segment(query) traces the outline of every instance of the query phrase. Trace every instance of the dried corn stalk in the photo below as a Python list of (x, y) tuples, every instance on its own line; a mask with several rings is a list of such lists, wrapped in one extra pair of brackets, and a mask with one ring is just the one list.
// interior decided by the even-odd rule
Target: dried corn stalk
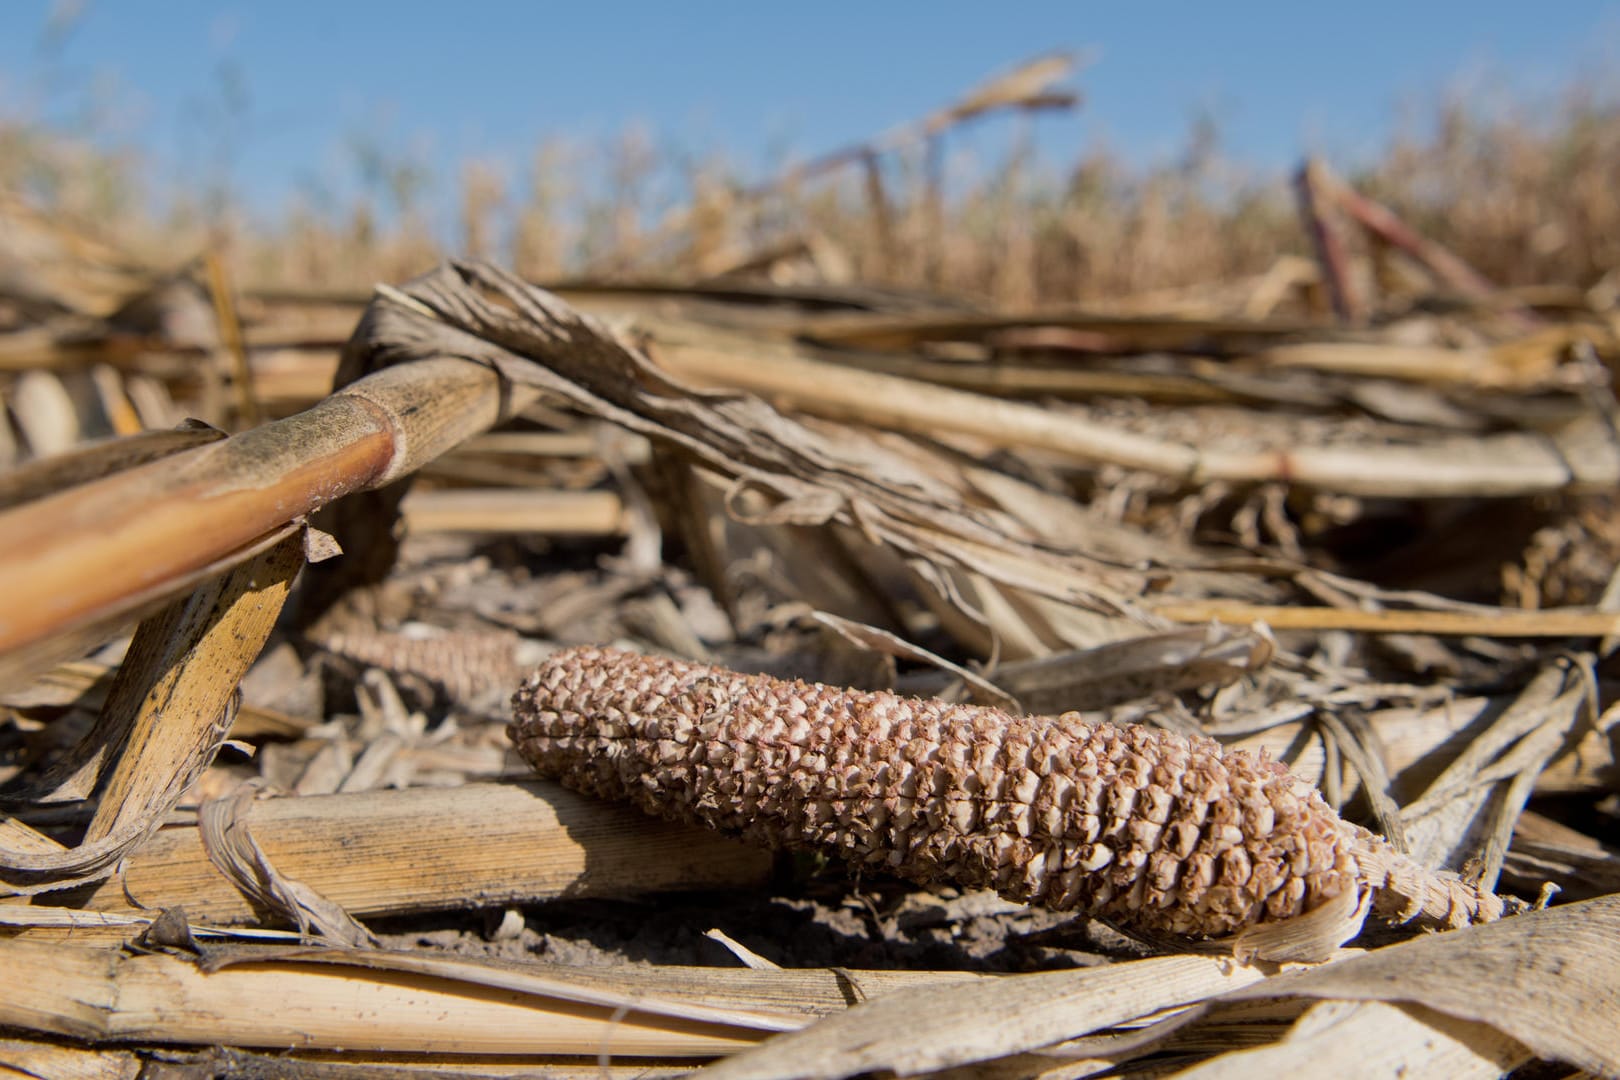
[(1142, 726), (1088, 725), (1077, 716), (1017, 717), (993, 708), (838, 689), (586, 646), (550, 656), (516, 694), (510, 735), (522, 754), (540, 773), (591, 795), (626, 799), (667, 818), (697, 821), (777, 846), (819, 846), (914, 881), (991, 887), (1006, 898), (1102, 916), (1139, 932), (1209, 937), (1274, 928), (1263, 955), (1300, 954), (1282, 926), (1302, 915), (1324, 912), (1332, 925), (1303, 950), (1317, 955), (1354, 935), (1368, 906), (1387, 917), (1450, 927), (1494, 919), (1504, 912), (1500, 898), (1405, 859), (1380, 838), (1337, 817), (1315, 790), (1274, 761)]

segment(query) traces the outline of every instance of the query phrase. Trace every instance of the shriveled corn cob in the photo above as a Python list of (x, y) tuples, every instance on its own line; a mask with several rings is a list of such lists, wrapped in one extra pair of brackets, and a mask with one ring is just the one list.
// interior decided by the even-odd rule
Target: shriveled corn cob
[(1085, 724), (1077, 716), (1017, 717), (996, 709), (787, 681), (605, 648), (561, 650), (547, 659), (514, 696), (513, 743), (538, 772), (588, 794), (631, 801), (663, 817), (708, 825), (775, 846), (819, 847), (910, 880), (992, 888), (1008, 899), (1101, 916), (1139, 932), (1211, 938), (1293, 918), (1334, 902), (1354, 911), (1370, 891), (1373, 910), (1392, 918), (1453, 927), (1501, 916), (1501, 899), (1406, 859), (1375, 835), (1341, 819), (1309, 784), (1274, 761), (1138, 725)]

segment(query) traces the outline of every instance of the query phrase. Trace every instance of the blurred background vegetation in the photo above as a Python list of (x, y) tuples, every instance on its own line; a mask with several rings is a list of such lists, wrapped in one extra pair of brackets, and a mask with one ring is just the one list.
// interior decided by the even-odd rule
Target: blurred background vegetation
[[(446, 253), (491, 257), (534, 279), (707, 277), (750, 271), (788, 280), (857, 281), (956, 293), (1007, 308), (1080, 303), (1172, 290), (1264, 272), (1280, 255), (1310, 253), (1288, 177), (1227, 155), (1218, 114), (1196, 113), (1173, 159), (1144, 167), (1102, 145), (1084, 146), (1065, 159), (1038, 139), (1032, 108), (994, 120), (1008, 136), (988, 141), (921, 138), (852, 155), (852, 167), (796, 180), (799, 164), (782, 161), (774, 183), (742, 172), (726, 152), (697, 156), (642, 126), (588, 141), (558, 138), (539, 143), (519, 173), (486, 160), (446, 161), (386, 132), (355, 130), (343, 149), (350, 193), (340, 196), (312, 181), (280, 211), (246, 210), (232, 184), (233, 161), (251, 106), (243, 75), (227, 58), (216, 66), (213, 100), (192, 103), (193, 137), (205, 146), (195, 173), (162, 175), (144, 148), (119, 137), (117, 87), (60, 69), (59, 52), (84, 6), (61, 2), (41, 32), (30, 92), (0, 105), (0, 187), (61, 221), (87, 229), (153, 266), (171, 265), (225, 241), (244, 285), (344, 288), (410, 276)], [(1552, 100), (1508, 102), (1457, 92), (1414, 113), (1372, 160), (1331, 162), (1345, 179), (1500, 285), (1597, 286), (1620, 259), (1620, 212), (1611, 191), (1620, 167), (1620, 97), (1597, 76), (1574, 76)]]

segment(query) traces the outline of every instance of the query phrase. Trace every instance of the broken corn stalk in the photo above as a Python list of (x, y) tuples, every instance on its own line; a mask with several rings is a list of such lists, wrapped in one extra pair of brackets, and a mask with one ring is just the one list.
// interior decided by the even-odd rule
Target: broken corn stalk
[(1204, 938), (1260, 932), (1318, 920), (1307, 946), (1273, 943), (1247, 951), (1277, 958), (1321, 955), (1355, 934), (1369, 908), (1388, 919), (1454, 927), (1501, 917), (1504, 901), (1449, 874), (1429, 870), (1396, 852), (1385, 840), (1340, 818), (1311, 786), (1275, 761), (1143, 726), (1086, 723), (1076, 714), (1025, 718), (991, 708), (793, 682), (605, 648), (559, 650), (545, 661), (515, 695), (511, 740), (539, 773), (589, 795), (628, 800), (662, 817), (708, 825), (775, 846), (823, 848), (916, 882), (992, 888), (1008, 899), (1103, 917), (1133, 932)]

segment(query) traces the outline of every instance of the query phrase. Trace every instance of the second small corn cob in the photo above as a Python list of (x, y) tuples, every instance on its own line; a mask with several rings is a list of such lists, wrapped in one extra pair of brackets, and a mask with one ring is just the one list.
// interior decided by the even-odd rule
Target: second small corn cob
[(776, 846), (824, 848), (914, 881), (989, 887), (1010, 899), (1106, 917), (1134, 931), (1210, 938), (1299, 917), (1335, 901), (1353, 910), (1365, 899), (1386, 916), (1451, 926), (1500, 917), (1501, 899), (1405, 859), (1379, 838), (1337, 816), (1312, 787), (1275, 762), (1147, 727), (1085, 723), (1076, 716), (1018, 717), (996, 709), (794, 682), (603, 648), (565, 649), (548, 658), (515, 695), (511, 738), (537, 772), (588, 794), (630, 800), (663, 817), (699, 822)]

